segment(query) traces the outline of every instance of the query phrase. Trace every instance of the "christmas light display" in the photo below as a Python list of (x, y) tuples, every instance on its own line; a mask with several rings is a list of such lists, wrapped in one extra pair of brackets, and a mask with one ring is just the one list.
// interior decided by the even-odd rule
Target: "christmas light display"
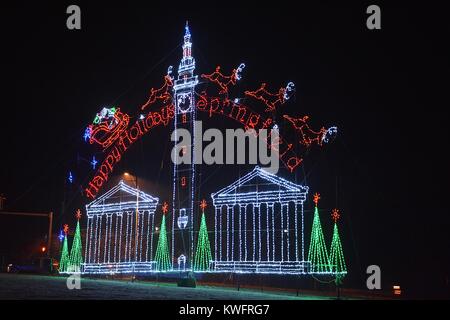
[[(223, 116), (239, 122), (245, 129), (269, 129), (274, 126), (273, 113), (291, 97), (295, 90), (295, 85), (291, 82), (274, 93), (267, 89), (268, 85), (264, 82), (257, 90), (244, 92), (245, 96), (254, 100), (262, 102), (269, 117), (265, 117), (248, 106), (242, 103), (245, 99), (238, 97), (229, 98), (230, 89), (242, 78), (241, 73), (246, 66), (242, 63), (228, 75), (223, 74), (219, 65), (214, 72), (202, 74), (201, 77), (219, 89), (219, 97), (212, 96), (205, 91), (200, 92), (197, 100), (194, 89), (198, 82), (197, 76), (193, 74), (195, 67), (195, 60), (192, 54), (191, 34), (187, 23), (185, 29), (183, 48), (183, 55), (178, 70), (178, 80), (172, 77), (173, 68), (170, 66), (164, 78), (164, 84), (158, 89), (151, 88), (149, 97), (140, 109), (144, 110), (158, 108), (147, 113), (136, 116), (137, 122), (130, 123), (131, 116), (121, 112), (119, 108), (104, 108), (98, 113), (93, 122), (85, 131), (85, 139), (102, 146), (106, 155), (93, 178), (85, 189), (85, 193), (88, 198), (94, 199), (112, 173), (116, 164), (121, 160), (124, 153), (141, 137), (157, 126), (166, 126), (175, 119), (175, 128), (181, 124), (190, 125), (196, 120), (196, 111), (206, 112), (211, 117), (215, 115)], [(300, 142), (307, 149), (314, 143), (321, 147), (323, 143), (329, 143), (337, 135), (337, 127), (331, 127), (327, 130), (313, 131), (305, 121), (292, 119), (293, 129), (299, 132)], [(292, 172), (302, 164), (303, 158), (294, 151), (294, 145), (279, 135), (277, 139), (278, 146), (268, 143), (268, 147), (278, 152), (282, 164)], [(180, 120), (175, 118), (179, 112)], [(191, 178), (195, 178), (195, 174), (191, 174)]]
[(64, 234), (65, 234), (63, 243), (63, 247), (61, 253), (61, 257), (59, 263), (59, 271), (60, 273), (64, 273), (67, 272), (69, 264), (69, 258), (68, 241), (67, 237), (69, 228), (67, 224), (65, 224), (64, 227)]
[(117, 119), (114, 118), (114, 116), (117, 110), (115, 107), (111, 108), (108, 108), (104, 107), (100, 112), (96, 114), (96, 116), (93, 121), (93, 124), (99, 124), (105, 121), (106, 121), (110, 122), (108, 124), (111, 128), (115, 122), (116, 123), (117, 123)]
[(70, 171), (68, 177), (69, 184), (70, 182), (72, 184), (74, 180), (72, 172)]
[(128, 126), (130, 118), (127, 114), (121, 112), (119, 108), (108, 109), (104, 108), (101, 113), (97, 115), (96, 119), (94, 121), (95, 126), (91, 127), (91, 132), (90, 143), (92, 144), (96, 143), (100, 145), (105, 149), (111, 146), (120, 136), (124, 132)]
[(200, 205), (202, 212), (200, 227), (199, 232), (195, 257), (194, 264), (194, 271), (205, 271), (210, 269), (210, 264), (213, 260), (212, 257), (210, 243), (208, 236), (207, 225), (206, 227), (205, 209), (207, 205), (205, 199), (203, 199)]
[(181, 254), (177, 259), (178, 270), (179, 272), (186, 271), (186, 256), (183, 254)]
[(347, 272), (344, 256), (338, 230), (337, 222), (340, 217), (339, 210), (334, 208), (331, 215), (334, 222), (334, 227), (333, 234), (330, 251), (330, 260), (331, 272), (334, 274), (344, 276)]
[(158, 89), (156, 89), (152, 88), (150, 91), (150, 95), (146, 103), (141, 106), (141, 110), (144, 110), (149, 106), (153, 104), (158, 101), (160, 101), (165, 104), (170, 103), (172, 100), (171, 92), (173, 85), (173, 79), (171, 75), (172, 73), (172, 66), (169, 66), (167, 73), (167, 74), (164, 78), (164, 83), (162, 87)]
[(63, 241), (65, 237), (64, 231), (62, 230), (60, 230), (60, 232), (58, 236), (59, 241), (62, 242), (63, 242)]
[(331, 216), (335, 224), (336, 222), (337, 224), (337, 219), (338, 221), (340, 217), (339, 210), (337, 209), (333, 209), (332, 212)]
[[(195, 215), (195, 202), (194, 191), (196, 187), (196, 156), (194, 151), (197, 141), (196, 135), (193, 135), (193, 141), (188, 145), (186, 145), (184, 149), (193, 156), (191, 163), (173, 163), (172, 204), (171, 239), (171, 262), (178, 262), (178, 258), (185, 257), (179, 261), (184, 265), (177, 268), (192, 270), (194, 257), (194, 227), (197, 223), (194, 219)], [(198, 76), (194, 74), (196, 65), (195, 60), (192, 54), (192, 47), (191, 34), (187, 22), (185, 28), (184, 41), (182, 46), (183, 54), (178, 69), (178, 76), (174, 81), (173, 92), (175, 107), (174, 124), (173, 124), (175, 139), (174, 144), (178, 144), (178, 130), (187, 130), (192, 133), (196, 131), (196, 105), (195, 101), (196, 97), (195, 89), (198, 83)], [(177, 269), (175, 265), (173, 269)]]
[(215, 254), (213, 263), (215, 272), (293, 273), (301, 274), (306, 272), (309, 262), (304, 259), (304, 239), (303, 232), (299, 233), (299, 224), (303, 225), (303, 205), (308, 191), (308, 187), (297, 185), (275, 175), (269, 173), (259, 167), (255, 167), (255, 169), (229, 186), (211, 195), (215, 209)]
[(233, 70), (230, 76), (223, 75), (220, 71), (221, 66), (217, 66), (215, 71), (210, 74), (202, 74), (201, 77), (207, 79), (213, 83), (217, 84), (220, 88), (219, 94), (227, 94), (230, 87), (236, 85), (237, 81), (241, 79), (241, 73), (245, 67), (245, 63), (241, 63), (237, 68)]
[(163, 214), (161, 224), (156, 252), (155, 258), (156, 266), (156, 271), (166, 271), (171, 269), (171, 264), (168, 243), (167, 239), (166, 224), (166, 219), (165, 221), (166, 214)]
[(330, 127), (329, 129), (325, 129), (323, 126), (319, 131), (315, 131), (310, 128), (307, 122), (310, 116), (306, 116), (299, 118), (293, 118), (287, 115), (282, 116), (288, 120), (299, 134), (300, 138), (299, 143), (308, 147), (312, 144), (315, 143), (321, 147), (324, 142), (326, 143), (330, 142), (337, 133), (337, 127)]
[(331, 272), (329, 259), (320, 220), (318, 207), (318, 203), (320, 196), (317, 192), (314, 196), (314, 201), (315, 205), (310, 245), (308, 255), (308, 259), (311, 263), (311, 273), (327, 273)]
[(154, 215), (159, 199), (129, 186), (122, 181), (120, 183), (104, 194), (86, 206), (87, 220), (85, 255), (82, 269), (84, 273), (90, 274), (101, 273), (118, 273), (149, 272), (154, 269), (154, 262), (152, 261), (154, 244)]
[(106, 156), (93, 178), (89, 183), (85, 190), (86, 196), (89, 198), (94, 199), (102, 187), (108, 180), (116, 164), (122, 159), (122, 155), (142, 136), (153, 128), (159, 126), (167, 126), (169, 122), (174, 116), (174, 109), (173, 105), (168, 105), (163, 107), (158, 111), (150, 111), (144, 118), (137, 121), (125, 130), (121, 131), (117, 137), (110, 136), (108, 141), (111, 143)]
[[(257, 131), (260, 129), (270, 129), (274, 127), (273, 118), (265, 118), (260, 114), (254, 111), (246, 105), (240, 103), (238, 98), (231, 100), (227, 98), (209, 97), (207, 93), (203, 91), (200, 94), (197, 104), (197, 110), (208, 113), (210, 117), (217, 115), (225, 116), (230, 119), (239, 122), (246, 130), (251, 129)], [(279, 145), (275, 145), (269, 142), (269, 134), (267, 143), (269, 148), (273, 151), (276, 151), (279, 156), (281, 163), (292, 172), (301, 164), (302, 158), (296, 155), (293, 150), (293, 145), (287, 141), (278, 133), (278, 137), (276, 139)]]
[(286, 100), (288, 100), (292, 94), (294, 90), (295, 86), (292, 82), (289, 82), (286, 87), (280, 88), (277, 93), (273, 93), (269, 92), (266, 88), (267, 84), (262, 82), (261, 87), (254, 91), (245, 91), (244, 94), (255, 99), (263, 102), (266, 106), (265, 112), (272, 112), (276, 110), (280, 106), (284, 104)]
[[(86, 206), (87, 214), (87, 225), (85, 257), (82, 269), (84, 273), (104, 273), (167, 272), (182, 271), (284, 274), (329, 273), (339, 273), (338, 268), (331, 268), (321, 227), (317, 205), (319, 197), (315, 197), (315, 207), (308, 259), (305, 254), (304, 204), (308, 191), (308, 187), (295, 184), (278, 176), (269, 173), (258, 167), (229, 186), (211, 195), (214, 207), (214, 250), (212, 254), (208, 235), (205, 212), (206, 200), (201, 203), (201, 219), (197, 223), (198, 211), (194, 206), (197, 186), (194, 149), (197, 141), (182, 147), (181, 152), (193, 154), (192, 164), (173, 165), (172, 216), (168, 215), (168, 203), (162, 206), (163, 214), (160, 229), (154, 227), (155, 210), (159, 200), (121, 183), (100, 197), (96, 198), (127, 150), (138, 140), (157, 126), (167, 126), (173, 121), (176, 145), (179, 130), (184, 129), (194, 133), (198, 110), (210, 116), (223, 116), (238, 122), (247, 130), (274, 129), (279, 134), (274, 142), (271, 136), (267, 137), (267, 147), (278, 153), (281, 163), (292, 172), (299, 167), (308, 148), (314, 145), (321, 146), (332, 141), (337, 133), (337, 127), (323, 128), (317, 131), (311, 129), (308, 123), (309, 117), (295, 118), (288, 115), (283, 116), (287, 121), (276, 124), (274, 120), (279, 108), (291, 98), (295, 91), (295, 84), (290, 82), (276, 92), (270, 92), (268, 84), (262, 83), (258, 89), (244, 92), (244, 97), (230, 97), (237, 82), (242, 79), (243, 63), (229, 73), (222, 73), (220, 65), (211, 73), (201, 74), (201, 78), (213, 85), (205, 87), (215, 89), (215, 95), (198, 90), (199, 79), (194, 73), (196, 65), (192, 52), (191, 32), (186, 22), (182, 49), (183, 55), (178, 68), (178, 77), (172, 77), (173, 67), (169, 66), (161, 88), (151, 88), (146, 102), (140, 106), (140, 112), (146, 111), (133, 117), (121, 112), (119, 108), (103, 108), (85, 131), (84, 139), (103, 148), (105, 156), (97, 168), (97, 160), (93, 157), (91, 164), (96, 173), (85, 189), (87, 197), (95, 200)], [(299, 137), (295, 144), (280, 136), (278, 130), (284, 124), (288, 125), (287, 129), (294, 130)], [(247, 104), (252, 101), (264, 107), (265, 114), (261, 114)], [(199, 227), (196, 250), (194, 251), (195, 226)], [(333, 236), (332, 247), (336, 246), (336, 256), (339, 257), (339, 246)], [(156, 250), (153, 255), (155, 233), (159, 234)], [(125, 196), (116, 196), (117, 192), (126, 192)]]
[(79, 273), (81, 270), (81, 266), (83, 261), (82, 256), (82, 245), (81, 238), (80, 225), (79, 221), (81, 218), (81, 211), (82, 210), (78, 209), (76, 214), (77, 222), (73, 241), (70, 253), (68, 266), (67, 268), (67, 272), (72, 273)]
[(98, 162), (95, 157), (94, 155), (90, 163), (91, 164), (93, 169), (95, 170)]
[(333, 126), (328, 128), (326, 133), (323, 135), (322, 139), (323, 143), (329, 143), (336, 138), (338, 130), (336, 126)]
[(167, 214), (169, 207), (168, 203), (166, 202), (164, 202), (162, 206), (162, 210), (163, 214)]
[(89, 126), (85, 129), (84, 135), (83, 137), (85, 142), (91, 141), (90, 140), (90, 139), (92, 135), (92, 127), (91, 125)]

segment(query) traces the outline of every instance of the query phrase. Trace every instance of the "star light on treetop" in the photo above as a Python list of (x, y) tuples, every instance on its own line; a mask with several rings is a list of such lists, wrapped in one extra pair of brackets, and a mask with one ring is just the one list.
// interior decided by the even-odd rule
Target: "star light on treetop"
[(200, 208), (201, 208), (203, 212), (207, 206), (207, 203), (205, 199), (203, 199), (200, 204)]
[(76, 215), (77, 220), (80, 220), (81, 218), (81, 210), (79, 209), (77, 209), (76, 213), (75, 217)]
[(314, 197), (313, 200), (315, 204), (316, 207), (318, 204), (319, 199), (320, 201), (320, 194), (316, 192), (313, 197)]
[(167, 202), (164, 202), (162, 208), (163, 213), (166, 214), (168, 211), (168, 207), (169, 207)]
[(337, 222), (337, 221), (340, 217), (339, 210), (337, 209), (333, 209), (332, 212), (331, 216), (335, 223)]

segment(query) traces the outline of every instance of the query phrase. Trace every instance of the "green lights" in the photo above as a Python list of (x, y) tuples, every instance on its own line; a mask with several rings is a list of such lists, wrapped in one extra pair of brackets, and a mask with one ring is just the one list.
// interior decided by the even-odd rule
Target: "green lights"
[(160, 232), (158, 242), (155, 258), (156, 264), (156, 270), (161, 271), (166, 271), (171, 269), (171, 264), (167, 239), (167, 237), (165, 215), (164, 214), (162, 218)]
[(210, 245), (210, 241), (209, 241), (205, 215), (203, 210), (201, 221), (199, 233), (197, 247), (194, 262), (194, 271), (205, 271), (210, 269), (210, 262), (212, 259), (212, 257)]
[(310, 245), (308, 255), (308, 259), (311, 263), (311, 273), (325, 273), (330, 272), (328, 255), (325, 242), (320, 220), (319, 213), (317, 205), (316, 204), (315, 209), (311, 237)]
[(347, 272), (345, 261), (344, 257), (341, 243), (339, 235), (337, 223), (335, 223), (334, 226), (333, 238), (332, 239), (330, 254), (330, 260), (331, 270), (333, 273), (340, 274), (346, 274)]
[(71, 250), (68, 264), (67, 269), (68, 272), (80, 272), (81, 265), (83, 261), (82, 256), (82, 252), (81, 235), (79, 221), (78, 221), (76, 226), (75, 235), (73, 241)]
[(69, 264), (69, 257), (68, 246), (67, 233), (64, 238), (63, 247), (61, 255), (61, 257), (59, 265), (59, 271), (60, 273), (65, 272), (67, 272)]

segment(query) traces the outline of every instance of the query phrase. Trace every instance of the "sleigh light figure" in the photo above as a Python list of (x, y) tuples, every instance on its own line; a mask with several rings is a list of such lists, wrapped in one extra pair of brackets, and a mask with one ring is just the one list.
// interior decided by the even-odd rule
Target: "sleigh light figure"
[(130, 118), (127, 114), (121, 112), (119, 108), (113, 108), (109, 109), (104, 107), (102, 110), (96, 117), (93, 124), (89, 126), (90, 130), (90, 145), (95, 143), (101, 145), (105, 150), (109, 147), (118, 139), (120, 135), (128, 126)]

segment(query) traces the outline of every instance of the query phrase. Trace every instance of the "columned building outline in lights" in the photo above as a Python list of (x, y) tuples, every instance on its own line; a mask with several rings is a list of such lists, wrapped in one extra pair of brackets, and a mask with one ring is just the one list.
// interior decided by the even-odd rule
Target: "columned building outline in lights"
[[(155, 224), (155, 213), (159, 199), (129, 186), (122, 181), (100, 197), (86, 205), (87, 221), (86, 239), (83, 273), (90, 274), (131, 273), (145, 273), (154, 271), (153, 250), (158, 239), (154, 236)], [(138, 208), (138, 220), (136, 223), (136, 208)]]
[(309, 272), (310, 262), (305, 260), (304, 223), (304, 204), (308, 191), (308, 187), (295, 184), (268, 172), (257, 166), (249, 173), (228, 186), (215, 193), (211, 194), (215, 210), (214, 225), (214, 255), (212, 263), (214, 272), (304, 274)]

